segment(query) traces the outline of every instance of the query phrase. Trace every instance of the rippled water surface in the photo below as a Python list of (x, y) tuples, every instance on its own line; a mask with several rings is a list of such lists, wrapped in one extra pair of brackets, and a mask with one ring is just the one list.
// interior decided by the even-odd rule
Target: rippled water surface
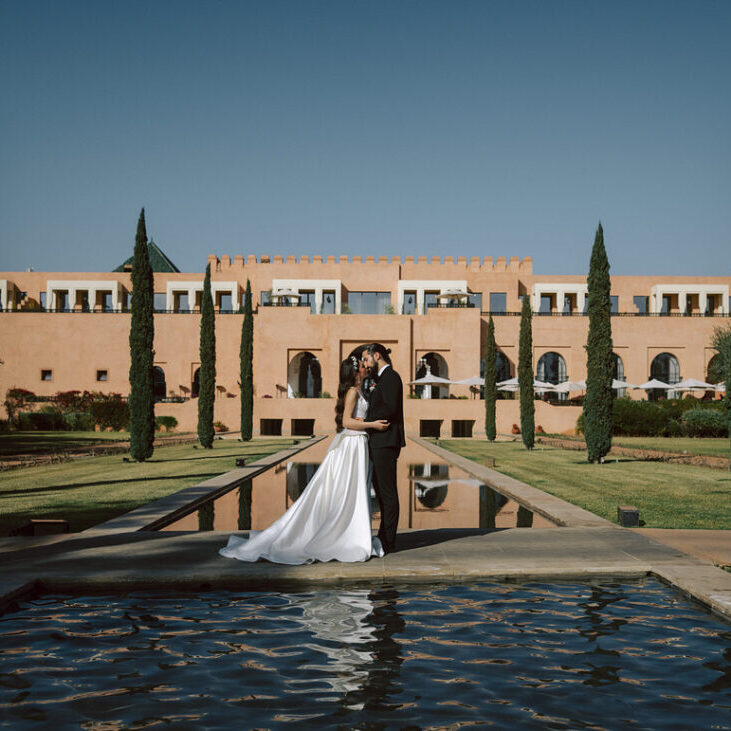
[(164, 726), (179, 728), (269, 728), (295, 724), (321, 728), (441, 727), (467, 725), (531, 728), (731, 728), (731, 627), (655, 581), (638, 585), (502, 585), (488, 584), (334, 589), (308, 593), (274, 594), (255, 592), (72, 598), (57, 595), (23, 603), (18, 612), (0, 617), (0, 721), (11, 728), (130, 728)]

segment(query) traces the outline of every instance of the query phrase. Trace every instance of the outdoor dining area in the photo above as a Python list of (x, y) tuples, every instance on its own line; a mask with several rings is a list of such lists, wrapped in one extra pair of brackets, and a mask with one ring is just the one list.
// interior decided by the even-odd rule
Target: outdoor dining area
[[(675, 394), (688, 393), (694, 396), (698, 391), (703, 395), (723, 394), (725, 390), (724, 382), (713, 384), (693, 378), (688, 378), (673, 384), (667, 383), (655, 378), (641, 384), (635, 384), (614, 378), (612, 382), (612, 389), (619, 395), (624, 395), (628, 389), (643, 390), (650, 399), (679, 397)], [(485, 378), (478, 376), (454, 380), (432, 374), (427, 363), (425, 375), (408, 382), (410, 386), (419, 388), (414, 392), (416, 397), (424, 399), (443, 398), (441, 388), (447, 391), (452, 386), (468, 386), (473, 398), (477, 398), (485, 384)], [(587, 388), (584, 380), (574, 381), (566, 380), (556, 384), (534, 378), (533, 385), (534, 392), (540, 397), (548, 397), (552, 400), (567, 401), (570, 393), (581, 399)], [(517, 393), (520, 389), (518, 378), (515, 377), (497, 382), (498, 391), (506, 393)]]

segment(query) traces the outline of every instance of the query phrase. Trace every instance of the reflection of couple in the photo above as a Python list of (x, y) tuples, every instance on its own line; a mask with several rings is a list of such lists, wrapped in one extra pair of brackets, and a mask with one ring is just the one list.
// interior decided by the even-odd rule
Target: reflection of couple
[[(399, 512), (396, 478), (396, 465), (401, 448), (405, 445), (403, 417), (403, 388), (401, 378), (391, 367), (389, 350), (376, 342), (355, 352), (341, 363), (336, 414), (337, 434), (325, 458), (300, 497), (282, 516), (264, 531), (251, 531), (248, 540), (231, 535), (227, 546), (220, 550), (221, 555), (245, 561), (255, 561), (262, 558), (278, 563), (295, 564), (334, 560), (350, 562), (367, 560), (371, 555), (382, 556), (394, 549)], [(372, 466), (372, 480), (380, 508), (381, 522), (377, 538), (371, 538), (370, 500), (368, 480), (369, 466)], [(370, 374), (377, 383), (366, 400), (361, 388), (364, 378)]]

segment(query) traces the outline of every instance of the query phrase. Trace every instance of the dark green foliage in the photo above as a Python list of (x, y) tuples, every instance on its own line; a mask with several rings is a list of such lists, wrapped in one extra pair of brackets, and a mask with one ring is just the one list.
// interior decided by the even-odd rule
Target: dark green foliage
[(714, 329), (712, 344), (719, 356), (721, 363), (721, 368), (724, 375), (725, 389), (724, 402), (726, 410), (727, 426), (731, 437), (731, 325), (723, 327), (718, 327)]
[(520, 398), (521, 436), (526, 449), (532, 449), (534, 445), (535, 418), (533, 361), (532, 352), (532, 315), (530, 295), (526, 294), (523, 298), (521, 317), (519, 343), (518, 376)]
[(485, 431), (488, 441), (493, 442), (496, 437), (496, 415), (497, 385), (497, 349), (494, 332), (494, 323), (491, 315), (488, 321), (487, 334), (484, 359), (485, 363), (484, 375), (485, 379), (484, 393), (485, 407)]
[(173, 430), (177, 427), (178, 423), (177, 418), (171, 415), (161, 415), (156, 418), (156, 428), (160, 431), (163, 427), (167, 433)]
[[(633, 400), (627, 397), (614, 400), (612, 417), (613, 423), (613, 434), (617, 436), (646, 436), (653, 437), (696, 436), (692, 431), (694, 427), (687, 428), (685, 414), (691, 411), (699, 411), (720, 413), (723, 409), (722, 402), (704, 402), (696, 398), (673, 399), (654, 402)], [(582, 413), (577, 421), (577, 431), (584, 433), (585, 415)], [(715, 422), (717, 417), (699, 417)]]
[(104, 429), (110, 428), (116, 431), (127, 429), (129, 427), (131, 420), (128, 402), (124, 400), (120, 394), (113, 393), (106, 395), (100, 395), (98, 399), (92, 402), (90, 409), (95, 424)]
[(144, 209), (143, 207), (138, 223), (131, 278), (132, 282), (131, 322), (129, 339), (131, 363), (129, 372), (130, 390), (129, 402), (130, 422), (130, 454), (134, 460), (143, 461), (150, 458), (153, 452), (155, 425), (153, 381), (154, 337), (153, 306), (153, 274), (150, 264), (147, 243)]
[(247, 278), (247, 283), (244, 302), (244, 316), (242, 324), (242, 331), (240, 349), (240, 377), (241, 407), (241, 420), (240, 427), (242, 440), (247, 441), (252, 439), (253, 411), (253, 329), (252, 295), (250, 282)]
[(584, 431), (587, 448), (587, 458), (590, 463), (601, 462), (611, 449), (613, 392), (611, 387), (613, 374), (612, 340), (610, 310), (611, 311), (609, 263), (606, 254), (602, 227), (599, 223), (591, 255), (588, 278), (588, 307), (589, 325), (586, 349), (587, 353), (587, 363), (586, 394), (584, 402)]
[(684, 433), (688, 436), (693, 437), (725, 437), (729, 435), (729, 425), (725, 414), (714, 409), (693, 409), (685, 412), (682, 417), (682, 425)]
[(200, 343), (200, 358), (201, 362), (199, 378), (198, 424), (197, 431), (200, 444), (207, 449), (212, 448), (214, 436), (214, 412), (216, 365), (215, 316), (211, 292), (210, 273), (210, 263), (206, 268), (201, 304)]

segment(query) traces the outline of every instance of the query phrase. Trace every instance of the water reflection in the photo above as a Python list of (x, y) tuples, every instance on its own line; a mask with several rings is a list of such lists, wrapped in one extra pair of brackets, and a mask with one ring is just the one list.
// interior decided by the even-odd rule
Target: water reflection
[[(453, 465), (435, 460), (433, 453), (409, 441), (398, 463), (398, 485), (401, 508), (399, 530), (431, 530), (447, 528), (469, 528), (492, 529), (523, 527), (553, 527), (552, 523), (520, 506)], [(257, 476), (245, 486), (224, 494), (208, 505), (168, 526), (164, 530), (188, 531), (203, 530), (231, 531), (240, 530), (260, 530), (267, 527), (286, 511), (300, 496), (316, 471), (329, 445), (328, 439), (303, 452), (303, 460), (284, 463)], [(375, 494), (371, 489), (371, 511), (373, 526), (375, 530), (380, 520), (379, 508)]]
[(264, 728), (303, 722), (320, 728), (455, 727), (491, 723), (500, 728), (727, 728), (731, 701), (731, 634), (728, 625), (683, 600), (678, 593), (652, 580), (639, 585), (520, 585), (470, 584), (342, 589), (308, 593), (226, 592), (179, 596), (136, 594), (124, 597), (48, 597), (22, 603), (18, 612), (0, 617), (0, 724), (19, 729), (43, 723), (60, 728), (134, 728), (149, 725), (218, 728), (241, 726)]

